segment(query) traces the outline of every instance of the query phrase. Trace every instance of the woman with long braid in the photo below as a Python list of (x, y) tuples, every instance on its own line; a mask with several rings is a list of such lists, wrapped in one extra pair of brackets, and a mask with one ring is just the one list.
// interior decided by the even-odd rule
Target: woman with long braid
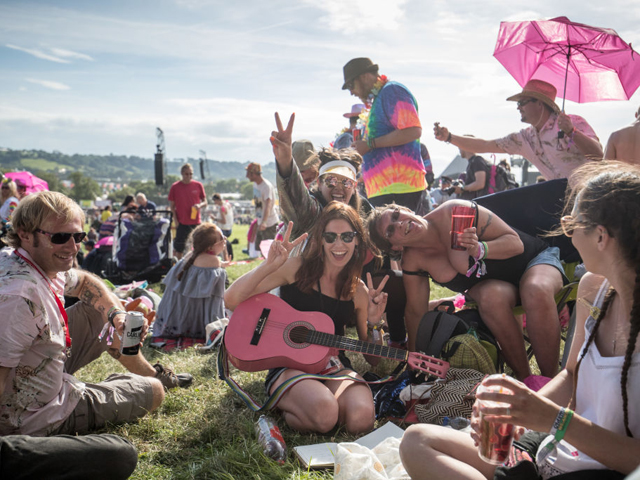
[(178, 262), (169, 272), (163, 281), (166, 286), (165, 292), (158, 308), (156, 319), (153, 325), (153, 337), (180, 338), (185, 337), (204, 341), (206, 334), (206, 325), (225, 316), (224, 295), (226, 276), (225, 264), (219, 257), (225, 250), (226, 239), (219, 227), (211, 223), (203, 223), (192, 231), (186, 245), (192, 244), (192, 251)]
[[(485, 381), (485, 385), (499, 385), (512, 390), (514, 394), (480, 393), (478, 399), (502, 402), (508, 406), (494, 407), (474, 406), (471, 435), (436, 426), (422, 425), (410, 427), (405, 434), (400, 450), (403, 463), (413, 479), (503, 478), (536, 479), (621, 479), (640, 465), (640, 344), (637, 340), (640, 329), (640, 169), (633, 165), (612, 162), (584, 165), (573, 174), (565, 211), (572, 212), (561, 219), (563, 230), (578, 250), (589, 272), (580, 280), (576, 316), (576, 330), (567, 367), (537, 393), (512, 378), (506, 377)], [(482, 461), (477, 453), (480, 425), (478, 413), (480, 407), (487, 421), (515, 424), (530, 429), (514, 445), (507, 466), (496, 467)]]

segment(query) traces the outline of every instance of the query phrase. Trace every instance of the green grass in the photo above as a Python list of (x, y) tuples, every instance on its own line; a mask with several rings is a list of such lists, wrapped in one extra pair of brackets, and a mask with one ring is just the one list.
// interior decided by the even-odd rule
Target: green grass
[(22, 166), (33, 171), (41, 170), (46, 171), (54, 171), (62, 166), (56, 162), (38, 158), (37, 159), (31, 158), (23, 158), (21, 161)]
[[(277, 420), (288, 448), (288, 459), (283, 467), (263, 456), (253, 429), (259, 415), (253, 413), (225, 383), (217, 378), (217, 354), (199, 354), (194, 349), (168, 354), (152, 349), (145, 345), (142, 352), (151, 363), (158, 361), (178, 372), (190, 372), (194, 377), (194, 384), (190, 388), (173, 390), (167, 393), (165, 401), (157, 411), (135, 422), (106, 428), (103, 432), (115, 433), (130, 440), (138, 449), (139, 461), (132, 479), (276, 479), (333, 479), (333, 470), (307, 471), (298, 464), (292, 451), (293, 446), (330, 441), (351, 441), (356, 439), (339, 430), (329, 435), (300, 434), (288, 428), (277, 414), (272, 414)], [(86, 382), (100, 382), (112, 373), (125, 371), (120, 364), (107, 355), (80, 370), (76, 376)], [(263, 385), (265, 372), (250, 373), (234, 371), (233, 378), (259, 402), (266, 401)], [(233, 246), (236, 261), (248, 260), (241, 250), (247, 247), (246, 235), (248, 226), (235, 226), (231, 240), (238, 237), (239, 243)], [(230, 280), (234, 280), (245, 272), (258, 265), (258, 260), (245, 264), (231, 266), (227, 269)], [(396, 363), (384, 359), (373, 371), (381, 375), (389, 374)], [(362, 374), (367, 368), (367, 364), (359, 354), (350, 355), (354, 362), (354, 367)], [(449, 291), (434, 286), (434, 298), (451, 295)], [(349, 333), (355, 336), (355, 329)], [(159, 291), (158, 284), (153, 287)]]

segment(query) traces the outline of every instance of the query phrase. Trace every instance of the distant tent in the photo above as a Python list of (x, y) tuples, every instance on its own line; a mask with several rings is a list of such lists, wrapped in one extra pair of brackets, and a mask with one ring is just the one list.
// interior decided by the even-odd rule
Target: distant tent
[(440, 174), (438, 178), (443, 176), (447, 176), (453, 179), (457, 179), (461, 173), (465, 173), (469, 162), (458, 154)]

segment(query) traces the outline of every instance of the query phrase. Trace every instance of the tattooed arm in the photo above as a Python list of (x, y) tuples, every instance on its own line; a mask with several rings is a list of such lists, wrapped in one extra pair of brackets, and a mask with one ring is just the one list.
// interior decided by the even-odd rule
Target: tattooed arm
[[(72, 269), (66, 273), (65, 295), (76, 296), (84, 303), (96, 309), (103, 317), (105, 324), (108, 320), (108, 314), (111, 309), (124, 310), (121, 302), (109, 290), (100, 278), (84, 270)], [(124, 314), (115, 315), (114, 322), (117, 331), (122, 333), (124, 325), (125, 318)]]
[(483, 207), (478, 205), (478, 220), (476, 229), (478, 241), (484, 241), (487, 245), (489, 252), (487, 258), (496, 259), (506, 259), (520, 254), (524, 251), (524, 247), (517, 233), (501, 219), (491, 211)]

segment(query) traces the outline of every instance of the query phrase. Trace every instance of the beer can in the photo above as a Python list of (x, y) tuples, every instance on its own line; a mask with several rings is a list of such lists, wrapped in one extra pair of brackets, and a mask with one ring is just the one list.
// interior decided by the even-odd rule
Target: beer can
[(124, 331), (121, 346), (121, 353), (124, 355), (135, 355), (138, 353), (141, 341), (141, 336), (145, 320), (144, 316), (141, 312), (131, 311), (126, 313)]

